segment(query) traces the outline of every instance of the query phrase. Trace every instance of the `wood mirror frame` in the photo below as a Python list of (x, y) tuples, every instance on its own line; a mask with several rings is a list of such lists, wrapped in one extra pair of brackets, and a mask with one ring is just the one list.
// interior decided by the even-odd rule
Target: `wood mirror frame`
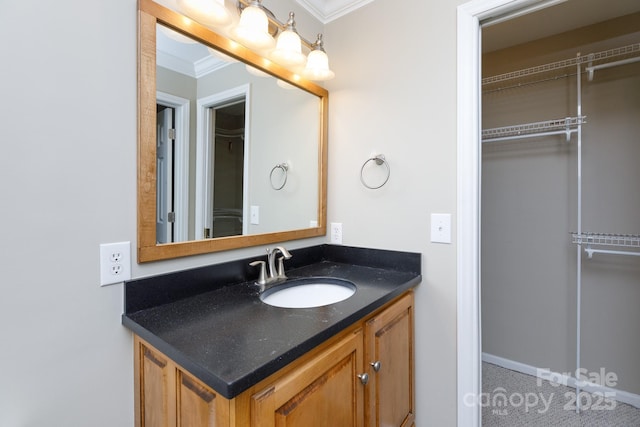
[[(182, 257), (306, 238), (326, 235), (327, 157), (327, 129), (328, 91), (257, 54), (233, 41), (178, 13), (149, 0), (139, 0), (138, 15), (138, 120), (137, 231), (138, 249), (137, 258), (139, 263)], [(245, 235), (171, 243), (157, 244), (156, 231), (156, 28), (158, 23), (190, 37), (204, 44), (215, 48), (232, 57), (317, 96), (320, 102), (320, 130), (318, 151), (318, 211), (316, 227), (259, 234)]]

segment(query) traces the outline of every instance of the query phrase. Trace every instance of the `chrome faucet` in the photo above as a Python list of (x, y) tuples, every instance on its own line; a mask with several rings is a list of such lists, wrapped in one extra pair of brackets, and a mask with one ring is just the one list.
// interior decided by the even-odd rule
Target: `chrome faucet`
[[(281, 279), (285, 279), (286, 277), (284, 270), (284, 259), (290, 259), (292, 256), (285, 247), (279, 246), (272, 250), (268, 248), (266, 249), (267, 255), (267, 262), (260, 260), (253, 261), (248, 265), (253, 266), (260, 266), (260, 270), (258, 280), (255, 282), (260, 285), (264, 291), (264, 285), (271, 282)], [(277, 258), (278, 264), (276, 268), (276, 255), (279, 251), (282, 256)], [(267, 274), (266, 267), (268, 265), (268, 272)]]

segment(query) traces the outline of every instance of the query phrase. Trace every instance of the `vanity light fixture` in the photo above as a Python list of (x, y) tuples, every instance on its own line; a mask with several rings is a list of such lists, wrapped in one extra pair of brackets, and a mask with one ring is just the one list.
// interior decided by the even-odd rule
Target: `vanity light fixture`
[[(237, 7), (240, 17), (237, 26), (233, 27), (231, 13), (224, 7), (224, 0), (177, 0), (181, 11), (186, 15), (198, 22), (214, 29), (224, 28), (223, 32), (229, 34), (232, 39), (261, 54), (267, 53), (270, 59), (293, 72), (310, 80), (323, 81), (334, 77), (335, 73), (329, 69), (328, 57), (324, 49), (322, 34), (318, 34), (317, 40), (313, 44), (300, 35), (296, 28), (293, 11), (289, 13), (289, 18), (286, 23), (280, 22), (271, 11), (262, 5), (262, 0), (237, 0)], [(310, 51), (307, 57), (302, 51), (302, 44)], [(277, 41), (273, 38), (277, 35)]]
[(251, 0), (247, 7), (242, 10), (239, 23), (232, 33), (239, 42), (252, 49), (261, 50), (274, 48), (275, 44), (275, 40), (269, 32), (269, 20), (260, 0)]
[(177, 0), (179, 8), (187, 15), (191, 17), (195, 20), (205, 25), (213, 27), (223, 27), (229, 25), (231, 22), (231, 15), (224, 5), (224, 0)]
[(303, 65), (306, 59), (302, 53), (301, 46), (302, 44), (301, 39), (295, 27), (294, 12), (290, 12), (288, 21), (286, 23), (283, 31), (278, 34), (276, 48), (270, 55), (274, 61), (288, 67), (297, 67)]

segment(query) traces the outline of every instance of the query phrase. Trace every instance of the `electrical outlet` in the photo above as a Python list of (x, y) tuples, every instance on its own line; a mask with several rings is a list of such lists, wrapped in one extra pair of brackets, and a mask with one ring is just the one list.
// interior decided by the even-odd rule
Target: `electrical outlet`
[(331, 223), (330, 228), (330, 242), (333, 244), (342, 244), (342, 223)]
[(130, 243), (131, 242), (118, 242), (120, 243), (100, 244), (100, 285), (103, 286), (122, 282), (131, 279)]

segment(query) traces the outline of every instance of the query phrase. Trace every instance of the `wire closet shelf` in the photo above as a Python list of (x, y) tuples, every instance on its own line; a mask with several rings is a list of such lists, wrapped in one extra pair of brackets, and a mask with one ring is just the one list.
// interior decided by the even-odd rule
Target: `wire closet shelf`
[(493, 142), (523, 138), (530, 138), (544, 136), (565, 134), (568, 141), (572, 133), (577, 132), (577, 126), (586, 123), (586, 116), (581, 116), (577, 117), (569, 117), (561, 119), (556, 119), (544, 121), (496, 128), (486, 129), (482, 131), (482, 142)]
[[(586, 64), (585, 70), (591, 80), (595, 71), (599, 69), (640, 61), (640, 42), (582, 56), (578, 54), (576, 57), (489, 77), (482, 79), (482, 86), (490, 85), (516, 79), (520, 79), (552, 72), (575, 66), (577, 73), (582, 73), (581, 69), (582, 65)], [(567, 143), (571, 138), (572, 134), (579, 132), (580, 126), (586, 123), (586, 117), (578, 112), (577, 116), (558, 119), (487, 129), (482, 130), (482, 142), (485, 143), (527, 138), (542, 137), (556, 135), (565, 135)], [(549, 80), (541, 77), (542, 79), (524, 84), (533, 84)], [(567, 77), (566, 74), (551, 77), (551, 79)], [(603, 62), (622, 57), (626, 58), (613, 62)], [(516, 88), (523, 84), (517, 83)]]
[[(585, 251), (591, 259), (595, 253), (604, 254), (640, 256), (640, 236), (640, 235), (628, 234), (585, 233), (572, 233), (572, 239), (574, 244), (582, 245), (586, 245)], [(595, 249), (591, 246), (596, 246), (613, 247), (639, 250), (639, 251), (620, 250), (600, 249)]]
[(482, 85), (489, 85), (515, 79), (520, 79), (531, 76), (560, 70), (578, 65), (587, 64), (588, 67), (592, 67), (594, 63), (604, 61), (623, 56), (634, 56), (639, 55), (634, 60), (640, 60), (640, 43), (637, 43), (625, 46), (585, 55), (532, 67), (485, 78), (482, 79)]

